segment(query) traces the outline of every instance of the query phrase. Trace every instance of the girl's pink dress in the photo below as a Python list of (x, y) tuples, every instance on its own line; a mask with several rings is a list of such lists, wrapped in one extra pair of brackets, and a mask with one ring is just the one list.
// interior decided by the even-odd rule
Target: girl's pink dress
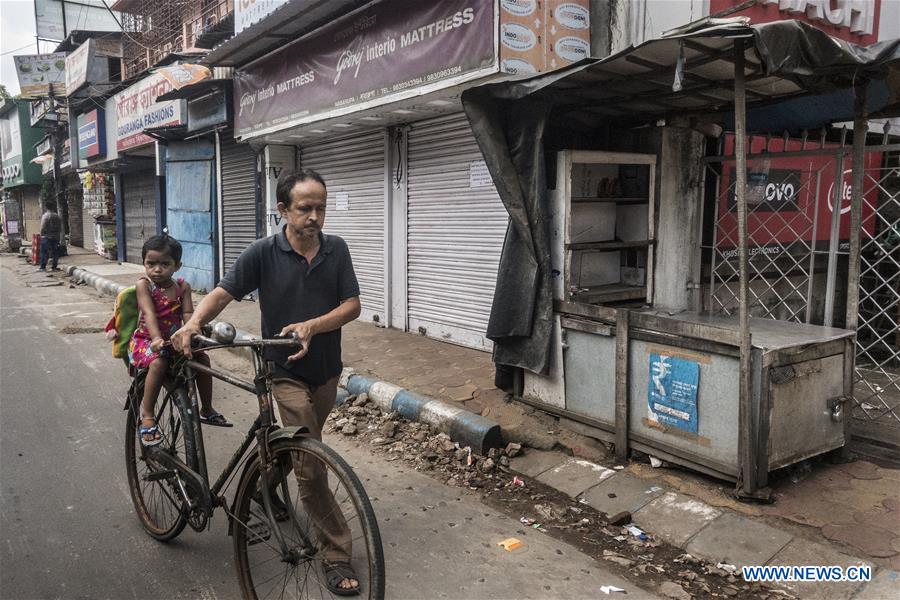
[[(149, 282), (151, 297), (153, 301), (158, 327), (164, 339), (168, 340), (182, 325), (183, 308), (184, 279), (179, 277), (176, 281), (176, 298), (170, 301), (164, 290), (145, 277)], [(150, 349), (152, 337), (146, 325), (143, 312), (141, 313), (138, 325), (129, 345), (129, 359), (132, 365), (139, 368), (146, 368), (159, 356), (159, 352), (154, 352)]]

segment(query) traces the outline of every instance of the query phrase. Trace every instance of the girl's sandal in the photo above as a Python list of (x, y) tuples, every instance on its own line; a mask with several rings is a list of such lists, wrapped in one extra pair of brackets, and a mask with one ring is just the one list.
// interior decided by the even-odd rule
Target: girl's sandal
[(200, 421), (202, 424), (221, 427), (233, 427), (232, 423), (228, 421), (225, 417), (216, 411), (213, 411), (207, 415), (200, 414)]
[[(142, 445), (145, 447), (149, 447), (156, 446), (163, 441), (154, 417), (141, 417), (141, 423), (139, 430)], [(150, 427), (146, 427), (142, 424), (149, 420), (154, 424)], [(147, 436), (151, 436), (148, 440)]]

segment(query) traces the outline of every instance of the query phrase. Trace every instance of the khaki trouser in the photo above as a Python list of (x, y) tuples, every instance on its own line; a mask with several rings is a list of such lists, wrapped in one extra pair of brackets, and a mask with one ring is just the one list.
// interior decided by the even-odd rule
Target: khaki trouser
[[(351, 534), (342, 511), (335, 500), (328, 484), (326, 471), (321, 463), (308, 457), (294, 468), (299, 488), (299, 497), (316, 530), (325, 559), (329, 561), (349, 561), (351, 556)], [(316, 440), (321, 440), (325, 420), (335, 404), (338, 376), (321, 385), (312, 386), (300, 381), (289, 379), (276, 379), (273, 383), (273, 394), (277, 403), (281, 421), (286, 426), (306, 426)], [(300, 458), (294, 457), (295, 463), (300, 462)]]

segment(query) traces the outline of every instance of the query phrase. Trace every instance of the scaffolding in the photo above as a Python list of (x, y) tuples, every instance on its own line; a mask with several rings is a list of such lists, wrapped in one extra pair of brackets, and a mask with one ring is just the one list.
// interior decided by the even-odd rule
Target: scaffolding
[(123, 46), (123, 79), (131, 79), (162, 62), (171, 55), (193, 49), (197, 44), (198, 38), (226, 21), (233, 10), (233, 0), (127, 0), (119, 0), (110, 9), (121, 12), (121, 23), (124, 35)]

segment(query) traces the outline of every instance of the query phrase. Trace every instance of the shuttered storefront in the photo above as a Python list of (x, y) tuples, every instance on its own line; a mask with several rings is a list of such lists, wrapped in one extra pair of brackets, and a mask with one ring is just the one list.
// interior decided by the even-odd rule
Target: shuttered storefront
[(484, 178), (483, 158), (464, 115), (456, 114), (411, 124), (408, 143), (408, 263), (407, 268), (408, 322), (410, 331), (480, 349), (491, 349), (491, 343), (485, 336), (492, 302), (500, 256), (508, 221), (508, 215), (492, 183)]
[(81, 189), (72, 187), (67, 190), (68, 195), (69, 237), (69, 245), (80, 247), (85, 247), (83, 232), (83, 199)]
[(228, 129), (220, 133), (221, 182), (222, 188), (223, 265), (226, 273), (241, 253), (257, 238), (259, 213), (257, 209), (256, 186), (256, 176), (257, 162), (256, 155), (248, 144), (235, 143), (232, 130)]
[(126, 261), (130, 263), (142, 264), (141, 251), (145, 240), (157, 233), (156, 205), (157, 199), (157, 179), (152, 170), (121, 174), (125, 229)]
[(83, 246), (86, 250), (97, 252), (95, 238), (95, 219), (88, 208), (82, 208)]
[(362, 311), (361, 320), (383, 322), (385, 314), (384, 197), (385, 168), (384, 163), (384, 131), (377, 130), (347, 138), (316, 143), (302, 148), (301, 167), (314, 170), (321, 174), (327, 184), (328, 200), (324, 232), (341, 236), (347, 242), (360, 286)]

